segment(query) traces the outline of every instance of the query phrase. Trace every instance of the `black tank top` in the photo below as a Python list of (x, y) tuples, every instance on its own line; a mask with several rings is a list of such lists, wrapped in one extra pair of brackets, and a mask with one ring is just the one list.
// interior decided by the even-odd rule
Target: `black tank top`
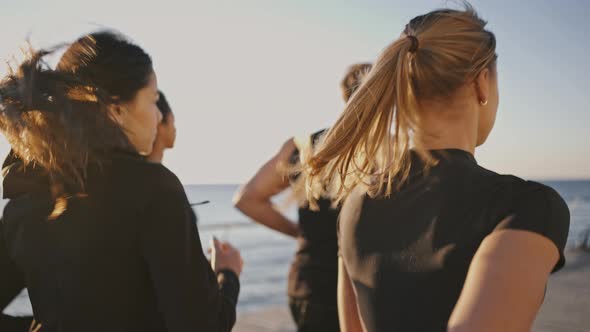
[[(415, 155), (409, 182), (398, 192), (387, 198), (372, 199), (361, 193), (353, 193), (343, 205), (339, 227), (340, 252), (356, 292), (360, 313), (368, 331), (446, 331), (447, 322), (461, 292), (471, 260), (483, 239), (492, 232), (501, 229), (518, 229), (539, 233), (555, 243), (560, 253), (560, 258), (554, 270), (560, 269), (565, 261), (563, 254), (569, 227), (569, 209), (562, 199), (553, 189), (538, 183), (525, 181), (512, 176), (500, 175), (478, 166), (472, 154), (459, 150), (441, 150), (432, 152), (441, 161), (424, 176), (419, 158)], [(512, 215), (512, 220), (501, 222)]]
[[(316, 303), (336, 305), (337, 273), (337, 261), (338, 247), (336, 226), (339, 210), (332, 208), (330, 200), (321, 198), (318, 202), (319, 210), (314, 211), (307, 207), (300, 207), (298, 211), (299, 225), (302, 233), (298, 238), (298, 249), (289, 274), (289, 287), (288, 292), (290, 297), (311, 299)], [(311, 135), (312, 146), (316, 144), (326, 130), (322, 130)], [(299, 152), (296, 148), (290, 159), (291, 164), (300, 163)]]

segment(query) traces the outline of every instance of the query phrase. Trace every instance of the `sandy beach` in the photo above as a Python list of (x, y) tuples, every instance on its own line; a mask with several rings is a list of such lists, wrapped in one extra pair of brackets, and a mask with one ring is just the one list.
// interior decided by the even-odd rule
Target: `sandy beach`
[[(590, 332), (590, 252), (574, 251), (567, 251), (567, 264), (564, 269), (552, 276), (549, 281), (546, 297), (542, 307), (532, 330), (534, 332)], [(234, 330), (238, 332), (291, 332), (295, 331), (287, 306), (274, 306), (268, 308), (240, 314)]]
[(590, 331), (590, 252), (570, 251), (567, 254), (567, 264), (565, 268), (550, 278), (548, 286), (545, 300), (533, 329), (536, 332), (575, 332)]

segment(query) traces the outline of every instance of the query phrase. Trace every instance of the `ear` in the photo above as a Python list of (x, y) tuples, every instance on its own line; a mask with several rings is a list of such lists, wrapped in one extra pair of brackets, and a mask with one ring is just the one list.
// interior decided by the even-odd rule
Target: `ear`
[(108, 110), (109, 108), (109, 114), (114, 121), (120, 125), (123, 125), (124, 121), (124, 115), (125, 111), (124, 107), (120, 104), (116, 103), (112, 103), (114, 104), (109, 105)]
[(491, 74), (489, 69), (485, 68), (478, 74), (475, 80), (476, 97), (478, 98), (478, 102), (481, 104), (487, 103), (490, 95), (490, 76)]

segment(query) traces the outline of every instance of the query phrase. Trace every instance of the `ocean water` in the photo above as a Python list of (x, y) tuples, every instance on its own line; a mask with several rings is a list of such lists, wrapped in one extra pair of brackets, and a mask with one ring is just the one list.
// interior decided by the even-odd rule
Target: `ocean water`
[[(198, 225), (203, 248), (207, 248), (211, 236), (216, 235), (220, 240), (229, 241), (240, 249), (245, 262), (241, 280), (242, 285), (238, 307), (238, 311), (243, 312), (274, 305), (287, 305), (286, 289), (287, 275), (290, 263), (296, 248), (296, 241), (252, 222), (232, 206), (232, 198), (239, 185), (190, 185), (185, 187), (190, 201), (195, 203), (207, 200), (209, 204), (199, 205), (194, 207), (199, 219)], [(586, 232), (590, 230), (590, 181), (545, 181), (544, 183), (556, 189), (566, 201), (570, 209), (571, 219), (568, 247), (577, 247)], [(11, 314), (26, 314), (31, 312), (30, 304), (24, 291), (5, 312)], [(294, 219), (296, 215), (296, 207), (288, 204), (288, 192), (276, 199), (277, 205), (281, 207), (286, 215)]]
[(570, 212), (570, 230), (567, 245), (570, 247), (578, 246), (583, 240), (584, 237), (587, 237), (590, 230), (590, 180), (586, 181), (544, 181), (543, 183), (553, 188), (561, 195), (568, 205)]

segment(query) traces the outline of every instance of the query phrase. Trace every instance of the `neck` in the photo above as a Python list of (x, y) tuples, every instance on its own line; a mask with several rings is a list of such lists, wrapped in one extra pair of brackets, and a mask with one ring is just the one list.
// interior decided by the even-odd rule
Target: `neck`
[(466, 104), (464, 105), (459, 105), (443, 107), (434, 105), (425, 105), (421, 118), (421, 124), (422, 132), (417, 138), (426, 150), (445, 149), (460, 149), (474, 154), (477, 142), (478, 122), (478, 109)]
[(148, 160), (155, 163), (161, 163), (163, 159), (165, 149), (161, 144), (155, 143), (151, 154), (147, 156), (147, 160)]

